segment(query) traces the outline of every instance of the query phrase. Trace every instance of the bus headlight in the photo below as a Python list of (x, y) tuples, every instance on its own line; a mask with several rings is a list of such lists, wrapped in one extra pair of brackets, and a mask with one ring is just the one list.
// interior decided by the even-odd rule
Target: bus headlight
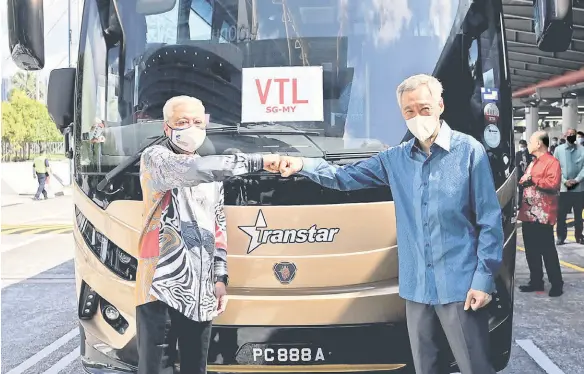
[(95, 228), (76, 207), (76, 222), (82, 237), (89, 248), (100, 260), (107, 268), (120, 277), (126, 280), (135, 281), (137, 266), (137, 260), (108, 239), (105, 235), (95, 229)]
[(114, 307), (110, 305), (109, 305), (104, 308), (104, 314), (107, 320), (113, 321), (119, 318), (120, 314), (118, 310)]

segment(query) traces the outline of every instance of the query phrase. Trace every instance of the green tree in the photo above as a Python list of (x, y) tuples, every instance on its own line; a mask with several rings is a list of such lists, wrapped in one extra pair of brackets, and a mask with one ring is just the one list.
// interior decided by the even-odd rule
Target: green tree
[(55, 142), (62, 141), (63, 137), (54, 124), (49, 115), (46, 106), (40, 102), (32, 99), (23, 91), (19, 90), (14, 90), (9, 101), (2, 103), (2, 142), (10, 144), (15, 153), (19, 152), (26, 157), (23, 153), (27, 143), (36, 142)]
[[(33, 99), (37, 99), (37, 76), (38, 72), (24, 71), (20, 71), (13, 75), (11, 80), (12, 82), (13, 89), (10, 93), (10, 95), (16, 90), (23, 91), (28, 97)], [(39, 90), (39, 95), (38, 100), (43, 100), (45, 94), (41, 84)]]

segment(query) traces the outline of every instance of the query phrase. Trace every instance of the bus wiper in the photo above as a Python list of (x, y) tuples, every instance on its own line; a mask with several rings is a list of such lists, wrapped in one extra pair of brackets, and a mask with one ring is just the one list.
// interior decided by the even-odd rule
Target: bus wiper
[(163, 142), (167, 138), (165, 135), (161, 135), (153, 138), (155, 139), (137, 151), (134, 155), (118, 164), (115, 168), (108, 172), (96, 187), (98, 191), (102, 192), (111, 180), (136, 163), (140, 158), (144, 150), (150, 146), (157, 145)]
[(219, 133), (231, 134), (235, 133), (245, 135), (321, 135), (321, 133), (317, 131), (309, 131), (291, 128), (290, 130), (278, 129), (253, 129), (246, 126), (234, 125), (229, 126), (207, 128), (206, 130), (207, 134), (221, 134)]
[(359, 159), (371, 157), (376, 155), (383, 150), (377, 151), (366, 151), (344, 152), (337, 152), (329, 153), (331, 152), (326, 152), (324, 159), (330, 161), (339, 161), (347, 159)]

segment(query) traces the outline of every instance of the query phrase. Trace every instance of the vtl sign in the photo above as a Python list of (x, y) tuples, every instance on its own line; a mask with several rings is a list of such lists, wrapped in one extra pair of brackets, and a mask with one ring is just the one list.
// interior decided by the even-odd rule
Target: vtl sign
[(323, 70), (321, 66), (312, 67), (284, 67), (246, 68), (242, 69), (242, 122), (275, 122), (298, 121), (324, 121), (323, 104)]

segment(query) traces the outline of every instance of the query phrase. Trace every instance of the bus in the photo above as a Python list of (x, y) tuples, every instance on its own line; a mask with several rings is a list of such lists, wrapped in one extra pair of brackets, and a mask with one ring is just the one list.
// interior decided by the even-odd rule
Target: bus
[[(498, 371), (507, 366), (511, 354), (516, 246), (514, 134), (510, 78), (501, 0), (84, 0), (76, 66), (52, 70), (48, 90), (48, 110), (64, 136), (68, 155), (72, 162), (75, 222), (75, 271), (82, 364), (88, 373), (135, 373), (137, 360), (134, 293), (139, 235), (143, 221), (138, 162), (142, 149), (161, 140), (163, 104), (174, 95), (196, 96), (205, 105), (208, 123), (207, 139), (198, 152), (202, 155), (260, 152), (323, 158), (335, 165), (353, 163), (410, 139), (395, 96), (395, 88), (405, 77), (420, 73), (434, 74), (444, 85), (445, 119), (453, 129), (475, 136), (487, 150), (502, 212), (505, 236), (503, 264), (496, 278), (496, 291), (489, 306), (492, 363)], [(228, 238), (229, 306), (215, 321), (208, 361), (211, 372), (413, 372), (405, 318), (405, 302), (398, 295), (399, 282), (394, 206), (390, 187), (344, 192), (323, 188), (298, 175), (286, 179), (263, 171), (231, 178), (223, 184)], [(44, 67), (43, 10), (41, 0), (8, 0), (10, 43), (13, 60), (21, 69), (36, 70)], [(179, 371), (175, 342), (169, 328), (166, 360)], [(444, 356), (445, 372), (458, 371), (453, 355), (446, 349)]]

